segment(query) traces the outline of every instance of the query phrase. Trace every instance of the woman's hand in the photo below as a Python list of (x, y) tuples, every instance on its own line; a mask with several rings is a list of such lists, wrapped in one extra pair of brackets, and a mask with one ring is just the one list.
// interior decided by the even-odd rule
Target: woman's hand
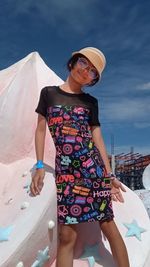
[(41, 169), (37, 169), (36, 172), (32, 178), (32, 181), (30, 185), (30, 190), (32, 195), (34, 196), (39, 195), (42, 189), (44, 184), (43, 179), (44, 181), (45, 171), (42, 167)]
[(112, 200), (121, 202), (125, 202), (124, 201), (121, 191), (126, 192), (126, 190), (120, 181), (116, 178), (115, 177), (112, 181), (111, 195), (112, 199)]

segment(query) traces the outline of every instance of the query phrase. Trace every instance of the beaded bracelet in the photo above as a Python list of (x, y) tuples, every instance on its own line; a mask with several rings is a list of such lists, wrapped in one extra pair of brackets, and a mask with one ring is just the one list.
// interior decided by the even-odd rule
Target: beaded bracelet
[(107, 175), (111, 180), (112, 181), (116, 179), (117, 179), (116, 175), (111, 172), (112, 173), (108, 173)]
[(39, 169), (44, 168), (44, 164), (42, 160), (38, 160), (36, 164), (36, 169)]

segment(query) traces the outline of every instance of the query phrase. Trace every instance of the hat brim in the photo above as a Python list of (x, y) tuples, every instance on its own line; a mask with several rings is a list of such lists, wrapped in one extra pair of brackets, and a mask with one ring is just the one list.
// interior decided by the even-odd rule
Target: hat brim
[(97, 70), (99, 74), (101, 74), (105, 67), (106, 63), (106, 59), (102, 51), (94, 47), (86, 47), (84, 48), (83, 48), (78, 51), (73, 52), (72, 55), (79, 54), (81, 54), (87, 58), (93, 65)]

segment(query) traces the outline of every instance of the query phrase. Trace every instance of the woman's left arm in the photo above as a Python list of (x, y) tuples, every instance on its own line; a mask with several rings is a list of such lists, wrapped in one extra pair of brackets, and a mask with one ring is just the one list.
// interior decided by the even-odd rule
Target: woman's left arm
[(103, 138), (101, 130), (102, 129), (98, 126), (93, 126), (91, 127), (92, 137), (94, 142), (96, 146), (100, 152), (102, 159), (106, 168), (107, 173), (111, 173), (112, 172), (108, 157), (106, 149)]
[[(112, 172), (108, 157), (106, 149), (103, 138), (101, 130), (102, 129), (98, 126), (91, 126), (92, 137), (95, 144), (98, 149), (99, 150), (103, 161), (107, 172), (108, 174)], [(120, 181), (116, 178), (114, 176), (114, 180), (112, 180), (112, 188), (111, 190), (112, 198), (115, 202), (116, 201), (124, 202), (123, 195), (122, 197), (121, 190), (125, 192), (126, 192), (125, 188), (124, 187)]]

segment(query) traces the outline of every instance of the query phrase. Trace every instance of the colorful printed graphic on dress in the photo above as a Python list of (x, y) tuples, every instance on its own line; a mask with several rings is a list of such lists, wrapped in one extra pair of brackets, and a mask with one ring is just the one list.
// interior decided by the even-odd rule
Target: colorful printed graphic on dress
[(66, 224), (96, 221), (97, 220), (102, 220), (113, 217), (110, 192), (111, 187), (110, 180), (106, 175), (106, 170), (99, 151), (93, 141), (91, 129), (89, 122), (90, 111), (88, 108), (79, 106), (68, 106), (56, 105), (48, 108), (48, 126), (56, 148), (55, 169), (58, 204), (58, 222)]

